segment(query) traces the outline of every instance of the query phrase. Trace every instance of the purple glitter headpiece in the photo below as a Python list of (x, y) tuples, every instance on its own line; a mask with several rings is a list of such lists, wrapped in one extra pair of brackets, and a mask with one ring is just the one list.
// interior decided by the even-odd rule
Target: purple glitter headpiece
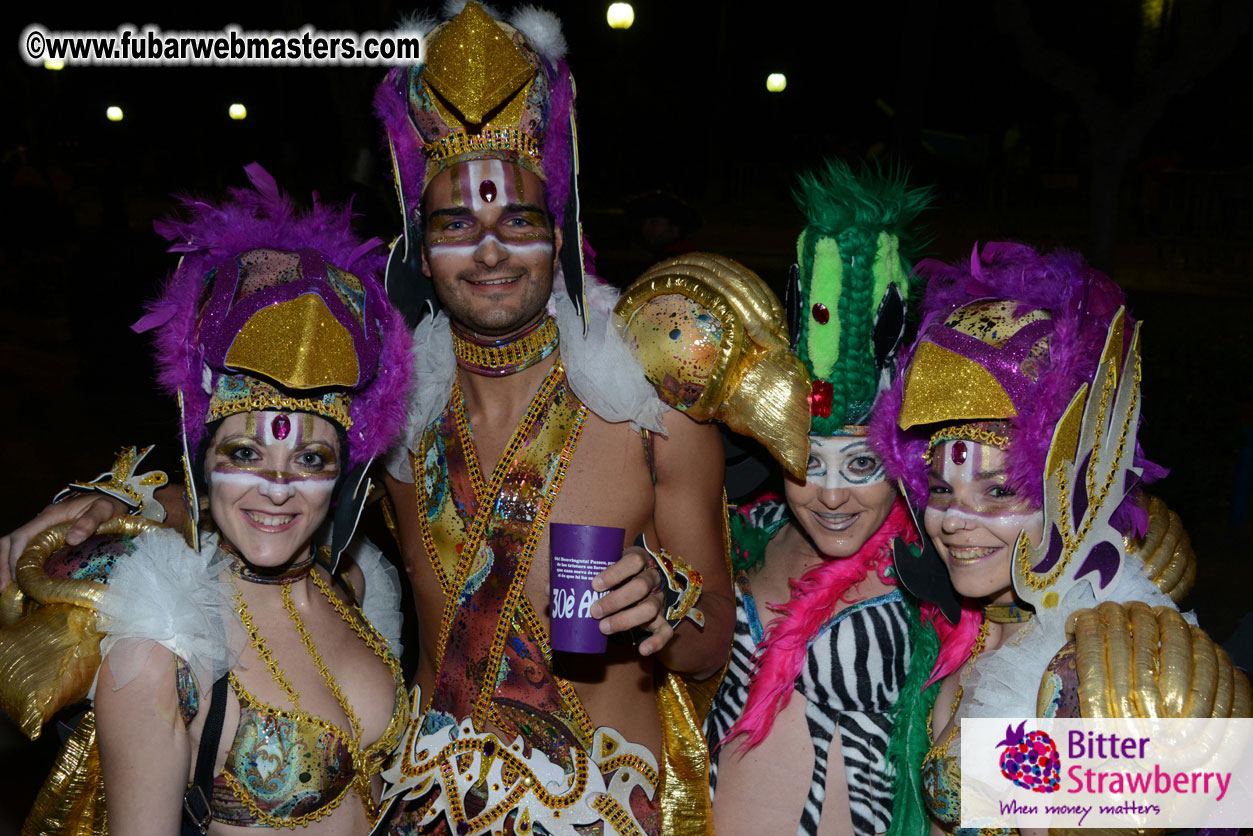
[(189, 219), (155, 222), (157, 232), (175, 243), (169, 251), (183, 254), (180, 264), (133, 330), (157, 330), (154, 339), (159, 381), (169, 393), (182, 396), (186, 447), (194, 457), (207, 433), (206, 423), (236, 412), (258, 409), (290, 409), (317, 413), (341, 426), (348, 440), (348, 468), (359, 467), (384, 451), (403, 429), (408, 391), (411, 385), (409, 335), (400, 315), (389, 305), (377, 276), (384, 260), (378, 239), (362, 243), (351, 231), (351, 209), (314, 204), (312, 210), (299, 214), (268, 173), (255, 163), (244, 168), (255, 189), (231, 189), (229, 199), (219, 205), (184, 197)]
[[(927, 466), (924, 459), (932, 432), (944, 422), (1007, 421), (1011, 431), (1007, 452), (1007, 482), (1021, 494), (1043, 502), (1045, 460), (1058, 422), (1080, 386), (1093, 380), (1113, 317), (1126, 300), (1120, 288), (1072, 251), (1057, 251), (1044, 256), (1027, 245), (994, 242), (972, 252), (969, 264), (946, 265), (931, 259), (919, 263), (917, 270), (928, 279), (917, 340), (901, 358), (899, 376), (876, 408), (871, 428), (872, 441), (885, 457), (889, 476), (902, 480), (915, 508), (926, 504)], [(1136, 467), (1144, 467), (1144, 481), (1150, 481), (1165, 472), (1142, 457), (1137, 446)]]

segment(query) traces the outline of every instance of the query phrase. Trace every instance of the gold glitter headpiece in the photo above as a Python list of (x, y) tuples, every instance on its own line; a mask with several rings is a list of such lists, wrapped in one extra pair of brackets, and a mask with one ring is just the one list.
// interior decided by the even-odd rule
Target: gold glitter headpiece
[(424, 307), (432, 313), (441, 309), (429, 282), (422, 275), (419, 255), (424, 191), (437, 174), (462, 162), (484, 158), (501, 159), (527, 169), (542, 180), (545, 203), (563, 237), (560, 259), (568, 296), (581, 314), (584, 307), (584, 249), (577, 187), (578, 165), (574, 80), (565, 61), (565, 42), (559, 19), (547, 12), (524, 5), (505, 21), (494, 18), (477, 2), (468, 2), (454, 18), (436, 27), (425, 38), (423, 64), (393, 69), (377, 90), (374, 109), (386, 127), (401, 215), (405, 219), (404, 234), (395, 242), (387, 270), (387, 288), (404, 288), (402, 304), (415, 324)]
[(423, 176), (422, 189), (441, 171), (462, 160), (495, 157), (517, 163), (545, 180), (542, 145), (549, 120), (550, 83), (541, 58), (519, 30), (488, 15), (478, 3), (469, 2), (456, 17), (435, 29), (426, 40), (425, 63), (409, 68), (406, 79), (410, 122), (422, 139), (422, 151), (428, 163)]
[(974, 422), (944, 426), (931, 435), (924, 458), (925, 462), (930, 465), (932, 453), (936, 446), (946, 441), (966, 440), (1004, 450), (1009, 448), (1011, 427), (1007, 422)]

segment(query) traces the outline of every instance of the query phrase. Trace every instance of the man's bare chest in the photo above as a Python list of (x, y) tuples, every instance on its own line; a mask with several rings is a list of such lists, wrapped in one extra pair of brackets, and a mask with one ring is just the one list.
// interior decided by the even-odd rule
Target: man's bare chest
[[(589, 524), (623, 528), (625, 545), (632, 543), (640, 533), (652, 536), (653, 498), (652, 476), (644, 439), (627, 424), (610, 424), (589, 413), (540, 537), (525, 566), (526, 574), (521, 580), (526, 596), (546, 625), (549, 590), (549, 545), (548, 524), (553, 522)], [(490, 484), (496, 457), (505, 449), (508, 440), (502, 435), (471, 426), (475, 455), (481, 469), (482, 484)], [(415, 590), (420, 603), (420, 618), (423, 628), (427, 628), (427, 617), (443, 611), (444, 596), (439, 584), (422, 583), (415, 577)], [(459, 548), (456, 554), (424, 555), (427, 566), (417, 571), (424, 576), (433, 559), (450, 568), (458, 561), (466, 559), (465, 552)], [(480, 509), (493, 507), (496, 497), (481, 497)], [(502, 566), (515, 561), (498, 560)], [(432, 630), (424, 629), (424, 634), (433, 635)]]

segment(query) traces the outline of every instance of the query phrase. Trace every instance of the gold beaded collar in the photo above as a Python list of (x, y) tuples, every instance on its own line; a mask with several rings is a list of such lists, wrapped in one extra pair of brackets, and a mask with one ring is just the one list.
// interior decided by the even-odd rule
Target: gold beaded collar
[(559, 345), (559, 334), (555, 320), (550, 316), (545, 316), (543, 320), (522, 334), (495, 341), (481, 341), (460, 333), (454, 328), (452, 333), (457, 365), (475, 374), (493, 377), (507, 376), (531, 367), (550, 355)]
[(1025, 622), (1033, 618), (1033, 611), (1019, 607), (1015, 602), (999, 604), (990, 604), (984, 607), (983, 612), (986, 621), (1004, 624)]

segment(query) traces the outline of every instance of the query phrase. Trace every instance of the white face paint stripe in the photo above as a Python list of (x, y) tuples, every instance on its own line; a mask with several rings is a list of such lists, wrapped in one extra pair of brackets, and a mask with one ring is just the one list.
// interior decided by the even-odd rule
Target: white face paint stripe
[(430, 258), (434, 261), (444, 258), (463, 258), (474, 255), (480, 246), (490, 240), (512, 257), (524, 257), (536, 253), (551, 253), (554, 243), (550, 240), (540, 240), (521, 242), (512, 242), (504, 241), (493, 231), (488, 231), (476, 240), (464, 242), (456, 242), (432, 243), (429, 248)]
[(497, 187), (497, 196), (493, 202), (506, 202), (510, 199), (504, 194), (505, 171), (503, 162), (495, 159), (469, 161), (463, 165), (460, 173), (463, 197), (470, 209), (477, 212), (487, 205), (480, 193), (480, 185), (485, 180), (491, 180)]
[(319, 479), (297, 479), (276, 481), (257, 474), (245, 472), (225, 472), (215, 469), (208, 474), (209, 484), (231, 484), (248, 488), (255, 488), (263, 495), (268, 495), (271, 491), (279, 489), (289, 496), (296, 492), (310, 498), (320, 498), (330, 494), (335, 484), (335, 478)]

